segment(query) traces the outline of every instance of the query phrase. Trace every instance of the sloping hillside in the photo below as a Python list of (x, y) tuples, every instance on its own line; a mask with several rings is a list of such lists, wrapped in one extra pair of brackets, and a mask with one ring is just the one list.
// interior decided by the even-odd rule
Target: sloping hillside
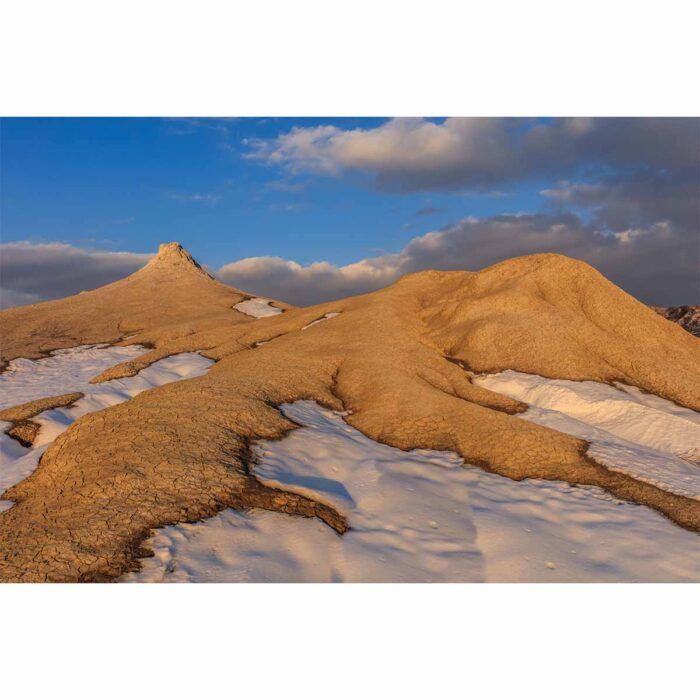
[[(590, 457), (586, 440), (516, 417), (527, 408), (523, 403), (472, 383), (470, 372), (494, 372), (507, 369), (559, 379), (622, 382), (696, 410), (700, 409), (700, 342), (622, 291), (586, 264), (559, 255), (536, 255), (507, 261), (479, 272), (423, 272), (407, 276), (384, 290), (241, 324), (219, 325), (175, 338), (154, 332), (156, 349), (140, 366), (166, 354), (198, 350), (218, 361), (206, 375), (154, 389), (122, 404), (79, 419), (48, 448), (37, 471), (3, 495), (17, 504), (0, 515), (0, 578), (11, 580), (90, 580), (111, 578), (138, 566), (139, 545), (154, 527), (206, 518), (229, 506), (244, 510), (280, 496), (268, 493), (262, 498), (250, 469), (250, 440), (279, 438), (296, 426), (276, 408), (284, 403), (307, 399), (349, 413), (345, 420), (370, 438), (401, 449), (424, 448), (454, 451), (470, 463), (518, 480), (531, 477), (599, 486), (619, 497), (653, 507), (688, 529), (700, 530), (700, 502), (609, 469)], [(124, 366), (105, 377), (133, 375), (134, 367)]]
[(171, 331), (176, 334), (191, 332), (190, 326), (198, 328), (249, 321), (250, 317), (233, 309), (234, 305), (251, 296), (215, 280), (177, 243), (162, 244), (158, 254), (143, 268), (123, 280), (63, 299), (0, 311), (0, 336), (2, 340), (0, 354), (0, 367), (16, 357), (37, 358), (52, 350), (94, 343), (113, 343), (155, 327), (170, 325), (181, 326)]

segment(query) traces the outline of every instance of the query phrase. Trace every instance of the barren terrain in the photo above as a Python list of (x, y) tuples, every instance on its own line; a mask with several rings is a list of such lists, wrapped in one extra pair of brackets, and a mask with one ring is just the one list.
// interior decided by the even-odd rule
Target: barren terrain
[(348, 424), (370, 439), (401, 450), (423, 449), (453, 452), (468, 464), (515, 480), (538, 479), (596, 486), (621, 499), (651, 507), (688, 531), (700, 531), (700, 501), (607, 465), (592, 455), (590, 440), (521, 417), (530, 404), (472, 381), (473, 376), (510, 370), (547, 379), (630, 386), (691, 412), (700, 411), (700, 343), (692, 335), (635, 300), (584, 263), (558, 255), (537, 255), (509, 260), (479, 272), (422, 272), (409, 275), (379, 292), (300, 309), (272, 302), (282, 313), (254, 318), (232, 307), (252, 297), (210, 279), (177, 245), (169, 244), (146, 268), (121, 282), (65, 300), (0, 313), (4, 360), (40, 356), (51, 348), (107, 341), (149, 346), (152, 350), (96, 374), (92, 385), (133, 377), (164, 358), (194, 351), (216, 362), (205, 374), (148, 390), (127, 401), (80, 417), (47, 448), (36, 471), (1, 495), (15, 504), (0, 515), (0, 579), (16, 581), (107, 581), (139, 568), (143, 542), (155, 528), (200, 520), (232, 506), (239, 511), (261, 508), (319, 518), (341, 534), (351, 524), (341, 508), (289, 490), (262, 484), (255, 476), (252, 443), (280, 439), (297, 426), (277, 407), (305, 399), (344, 413)]

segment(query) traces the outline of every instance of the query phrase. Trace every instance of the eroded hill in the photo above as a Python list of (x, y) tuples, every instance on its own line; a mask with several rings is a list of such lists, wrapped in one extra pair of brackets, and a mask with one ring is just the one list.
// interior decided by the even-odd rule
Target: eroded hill
[(233, 309), (234, 305), (251, 296), (213, 279), (177, 242), (161, 245), (158, 254), (145, 267), (124, 279), (97, 289), (58, 300), (8, 309), (0, 312), (0, 368), (16, 357), (38, 358), (52, 350), (86, 344), (119, 342), (130, 336), (158, 327), (172, 326), (171, 333), (183, 335), (195, 329), (209, 328), (249, 321), (249, 317)]
[[(424, 448), (455, 451), (467, 462), (518, 480), (531, 477), (597, 485), (622, 498), (653, 507), (686, 528), (700, 530), (700, 503), (610, 470), (588, 457), (586, 441), (518, 418), (524, 404), (471, 383), (469, 371), (490, 372), (508, 369), (560, 379), (623, 382), (699, 411), (700, 407), (700, 342), (622, 291), (586, 264), (559, 255), (537, 255), (506, 261), (477, 273), (421, 271), (377, 292), (240, 324), (208, 323), (185, 333), (172, 326), (139, 334), (155, 348), (138, 362), (115, 367), (99, 379), (132, 375), (147, 364), (172, 353), (196, 351), (218, 361), (206, 375), (148, 391), (125, 403), (78, 419), (46, 452), (36, 472), (3, 495), (17, 504), (0, 515), (0, 578), (7, 580), (105, 580), (137, 567), (140, 544), (153, 527), (205, 518), (226, 507), (260, 507), (261, 497), (249, 467), (251, 440), (278, 438), (296, 426), (275, 407), (305, 398), (348, 413), (346, 420), (370, 438), (401, 449)], [(310, 505), (288, 507), (302, 514), (315, 514)], [(266, 492), (265, 499), (283, 498)]]

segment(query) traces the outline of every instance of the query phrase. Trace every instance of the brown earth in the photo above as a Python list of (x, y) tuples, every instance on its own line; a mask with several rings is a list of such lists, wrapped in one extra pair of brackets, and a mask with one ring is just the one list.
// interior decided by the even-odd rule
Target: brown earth
[(80, 392), (74, 392), (68, 394), (46, 397), (8, 408), (0, 411), (0, 421), (7, 421), (13, 424), (4, 432), (27, 448), (31, 447), (39, 433), (41, 425), (29, 419), (47, 410), (62, 407), (69, 407), (85, 395)]
[(20, 405), (9, 407), (0, 411), (0, 420), (14, 422), (28, 419), (35, 416), (44, 411), (56, 408), (69, 407), (85, 395), (81, 392), (73, 392), (66, 394), (46, 397), (34, 400)]
[(21, 420), (14, 423), (5, 433), (16, 440), (25, 447), (31, 447), (39, 433), (41, 426), (37, 423), (30, 420)]
[[(700, 501), (683, 498), (610, 471), (586, 457), (586, 442), (512, 416), (524, 407), (520, 403), (471, 384), (462, 366), (480, 373), (510, 369), (557, 378), (623, 382), (700, 410), (700, 342), (617, 288), (588, 265), (559, 255), (536, 255), (506, 261), (477, 273), (428, 271), (407, 276), (385, 290), (246, 323), (189, 328), (174, 325), (146, 332), (139, 337), (155, 346), (147, 361), (175, 352), (200, 350), (218, 362), (206, 375), (148, 391), (127, 402), (80, 418), (49, 447), (35, 473), (3, 494), (17, 504), (0, 515), (0, 580), (105, 580), (138, 567), (140, 544), (154, 527), (208, 517), (223, 508), (257, 506), (250, 497), (250, 440), (280, 438), (295, 426), (275, 409), (281, 403), (310, 398), (332, 408), (349, 410), (348, 422), (371, 438), (402, 449), (425, 448), (456, 451), (469, 462), (517, 480), (532, 477), (598, 485), (620, 497), (651, 506), (688, 529), (700, 530)], [(333, 310), (341, 314), (302, 331), (307, 324)], [(133, 373), (129, 362), (104, 377)]]

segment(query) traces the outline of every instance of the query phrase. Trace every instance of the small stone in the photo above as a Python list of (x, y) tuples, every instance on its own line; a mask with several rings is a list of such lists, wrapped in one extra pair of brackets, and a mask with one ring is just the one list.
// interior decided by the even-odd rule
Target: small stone
[(429, 521), (429, 526), (434, 529), (438, 529), (438, 523), (435, 521)]
[(553, 570), (556, 568), (554, 563), (550, 561), (547, 561), (546, 563), (546, 567), (551, 570)]
[(18, 441), (23, 447), (31, 447), (38, 434), (40, 429), (40, 425), (30, 420), (22, 420), (16, 422), (7, 432), (8, 435)]

